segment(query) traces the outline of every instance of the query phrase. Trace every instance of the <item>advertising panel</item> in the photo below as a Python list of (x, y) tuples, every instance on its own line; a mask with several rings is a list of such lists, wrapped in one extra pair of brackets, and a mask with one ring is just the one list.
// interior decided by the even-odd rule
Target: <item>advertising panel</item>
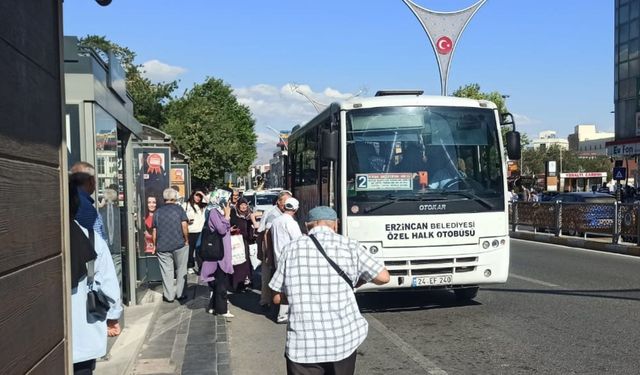
[(187, 164), (172, 163), (170, 171), (170, 186), (177, 190), (179, 193), (180, 198), (186, 201), (190, 194), (190, 178), (188, 166)]
[(170, 170), (170, 149), (167, 147), (144, 147), (135, 150), (135, 158), (137, 159), (139, 168), (138, 173), (138, 184), (142, 185), (136, 190), (145, 193), (139, 198), (142, 203), (142, 212), (143, 216), (142, 225), (145, 229), (140, 231), (140, 241), (144, 244), (141, 248), (141, 256), (153, 254), (154, 250), (151, 231), (154, 212), (164, 203), (162, 196), (163, 190), (169, 187), (170, 180), (168, 171)]

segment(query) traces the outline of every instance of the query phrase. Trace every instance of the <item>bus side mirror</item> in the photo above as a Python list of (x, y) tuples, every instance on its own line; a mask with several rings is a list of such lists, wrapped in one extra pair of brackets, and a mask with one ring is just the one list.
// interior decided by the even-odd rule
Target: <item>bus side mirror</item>
[(520, 133), (516, 131), (508, 131), (505, 136), (506, 141), (507, 155), (510, 160), (520, 160), (521, 154)]
[(324, 129), (321, 133), (321, 159), (329, 161), (337, 161), (339, 153), (339, 134), (337, 130), (329, 131), (331, 130)]

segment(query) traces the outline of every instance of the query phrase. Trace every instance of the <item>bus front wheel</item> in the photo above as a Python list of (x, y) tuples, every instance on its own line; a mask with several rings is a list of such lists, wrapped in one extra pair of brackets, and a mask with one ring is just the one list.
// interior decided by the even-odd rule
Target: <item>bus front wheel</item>
[(479, 287), (467, 287), (465, 288), (460, 288), (454, 289), (454, 292), (457, 299), (461, 301), (466, 301), (474, 299), (477, 295), (479, 290)]

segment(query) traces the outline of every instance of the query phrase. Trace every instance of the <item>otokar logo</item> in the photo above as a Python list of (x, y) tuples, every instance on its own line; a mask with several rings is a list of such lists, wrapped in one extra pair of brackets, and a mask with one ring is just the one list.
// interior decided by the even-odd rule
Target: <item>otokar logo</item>
[(422, 204), (417, 207), (421, 211), (442, 211), (446, 210), (446, 204)]

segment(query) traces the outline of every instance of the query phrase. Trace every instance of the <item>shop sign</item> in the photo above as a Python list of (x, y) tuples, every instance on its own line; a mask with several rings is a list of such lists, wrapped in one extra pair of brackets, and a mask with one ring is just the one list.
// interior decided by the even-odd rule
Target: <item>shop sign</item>
[(562, 173), (560, 174), (561, 178), (589, 178), (606, 177), (608, 173), (604, 172), (576, 172), (572, 173)]
[(639, 148), (637, 143), (632, 144), (614, 145), (610, 148), (611, 152), (611, 156), (628, 156), (636, 154), (636, 149)]

